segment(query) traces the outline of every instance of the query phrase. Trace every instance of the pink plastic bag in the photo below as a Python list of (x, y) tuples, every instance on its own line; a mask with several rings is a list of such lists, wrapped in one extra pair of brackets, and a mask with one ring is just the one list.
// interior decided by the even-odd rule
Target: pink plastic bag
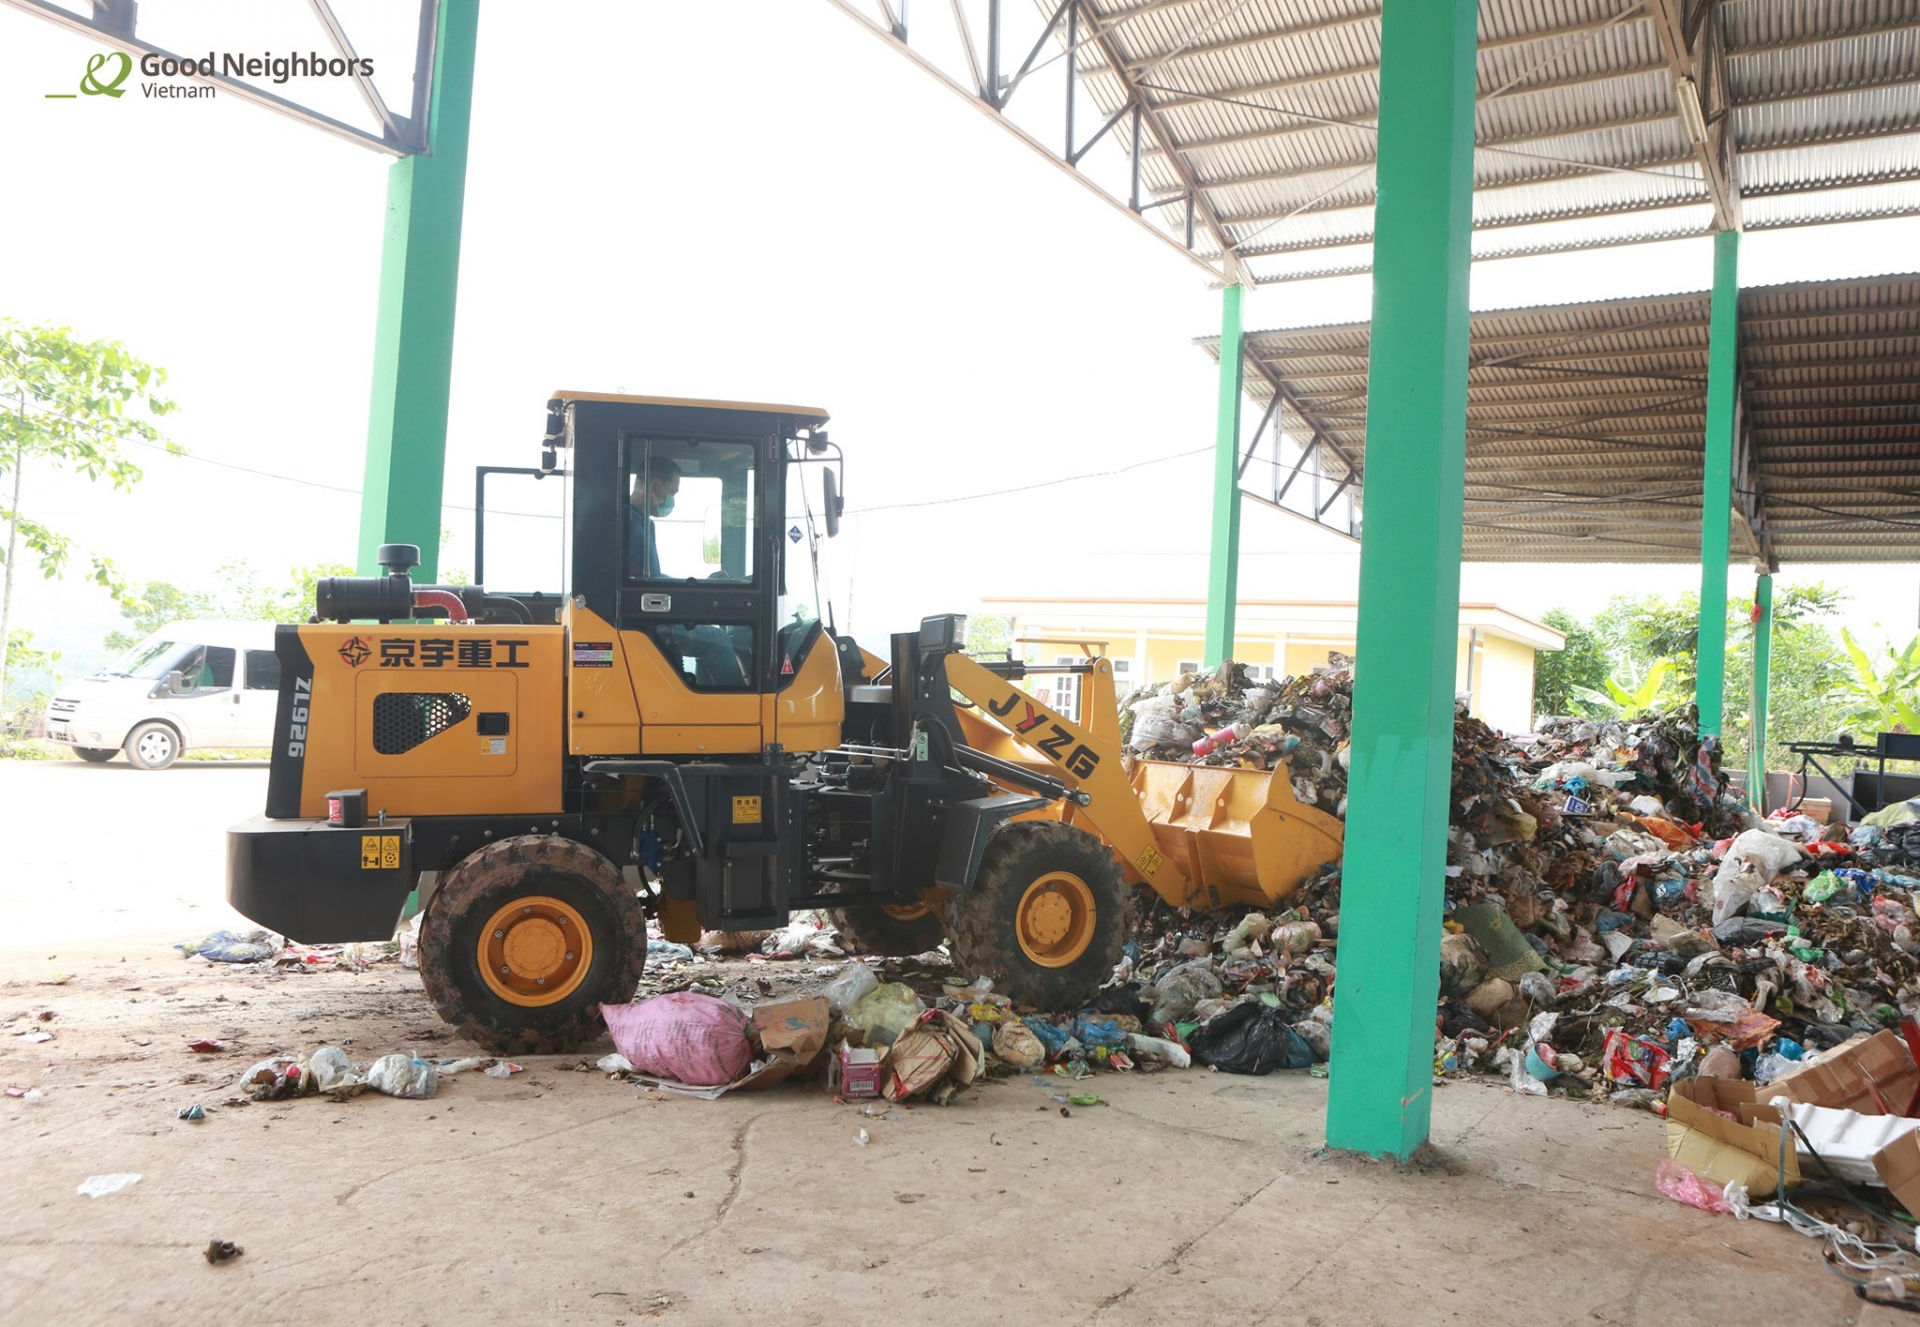
[(718, 1086), (736, 1081), (751, 1064), (752, 1048), (746, 1033), (747, 1017), (723, 1000), (693, 992), (676, 992), (657, 996), (638, 1003), (600, 1006), (616, 1048), (641, 1073), (670, 1078), (690, 1086)]
[(1660, 1161), (1656, 1173), (1656, 1187), (1660, 1193), (1676, 1201), (1716, 1214), (1730, 1214), (1733, 1210), (1719, 1189), (1715, 1188), (1691, 1171), (1668, 1158)]

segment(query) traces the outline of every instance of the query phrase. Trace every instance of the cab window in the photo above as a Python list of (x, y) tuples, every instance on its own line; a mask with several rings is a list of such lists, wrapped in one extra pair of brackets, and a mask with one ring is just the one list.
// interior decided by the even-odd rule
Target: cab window
[(675, 439), (629, 439), (627, 449), (626, 491), (628, 495), (626, 577), (630, 582), (683, 582), (693, 580), (748, 583), (754, 578), (755, 448), (752, 444)]

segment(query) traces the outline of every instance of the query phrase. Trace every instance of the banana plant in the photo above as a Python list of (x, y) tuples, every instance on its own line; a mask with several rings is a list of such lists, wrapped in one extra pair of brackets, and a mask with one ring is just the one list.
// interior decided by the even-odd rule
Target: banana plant
[(1884, 671), (1877, 668), (1867, 653), (1843, 627), (1841, 634), (1845, 650), (1853, 669), (1853, 677), (1843, 679), (1839, 685), (1848, 702), (1839, 717), (1844, 724), (1881, 732), (1920, 733), (1920, 663), (1920, 636), (1916, 636), (1903, 650), (1886, 649), (1887, 663)]
[(1605, 691), (1584, 687), (1576, 687), (1573, 692), (1578, 698), (1608, 713), (1630, 718), (1643, 714), (1653, 707), (1658, 699), (1672, 666), (1672, 660), (1661, 659), (1654, 662), (1637, 684), (1623, 685), (1610, 676), (1604, 680)]

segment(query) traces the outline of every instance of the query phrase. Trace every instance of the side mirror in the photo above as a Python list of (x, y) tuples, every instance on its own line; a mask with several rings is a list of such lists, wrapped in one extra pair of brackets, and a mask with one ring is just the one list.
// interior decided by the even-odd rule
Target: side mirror
[(169, 694), (176, 695), (184, 695), (190, 690), (184, 675), (180, 670), (171, 670), (166, 676), (166, 688)]
[(829, 537), (835, 537), (839, 532), (843, 504), (835, 471), (829, 466), (822, 469), (823, 508), (826, 531)]

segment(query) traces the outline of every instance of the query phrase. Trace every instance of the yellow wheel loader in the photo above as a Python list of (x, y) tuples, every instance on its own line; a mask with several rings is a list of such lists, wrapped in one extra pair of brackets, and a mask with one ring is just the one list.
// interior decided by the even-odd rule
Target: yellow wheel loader
[[(228, 898), (247, 917), (304, 943), (385, 940), (418, 889), (422, 980), (439, 1013), (476, 1042), (512, 1052), (564, 1050), (598, 1035), (598, 1004), (631, 999), (646, 956), (648, 916), (672, 939), (782, 925), (794, 908), (830, 908), (850, 944), (903, 955), (951, 941), (957, 966), (1026, 1005), (1071, 1009), (1095, 993), (1121, 958), (1136, 884), (1181, 907), (1274, 901), (1340, 852), (1340, 821), (1295, 802), (1286, 772), (1123, 763), (1110, 662), (1097, 656), (1059, 670), (1080, 674), (1078, 713), (1063, 715), (1019, 688), (1025, 665), (967, 656), (964, 616), (931, 616), (876, 657), (819, 621), (810, 565), (818, 534), (838, 532), (844, 460), (819, 409), (563, 392), (550, 404), (539, 476), (565, 485), (565, 584), (528, 589), (413, 584), (417, 548), (383, 547), (385, 575), (321, 581), (312, 622), (277, 630), (281, 685), (265, 812), (230, 830)], [(476, 565), (484, 558), (484, 500), (476, 520)]]

